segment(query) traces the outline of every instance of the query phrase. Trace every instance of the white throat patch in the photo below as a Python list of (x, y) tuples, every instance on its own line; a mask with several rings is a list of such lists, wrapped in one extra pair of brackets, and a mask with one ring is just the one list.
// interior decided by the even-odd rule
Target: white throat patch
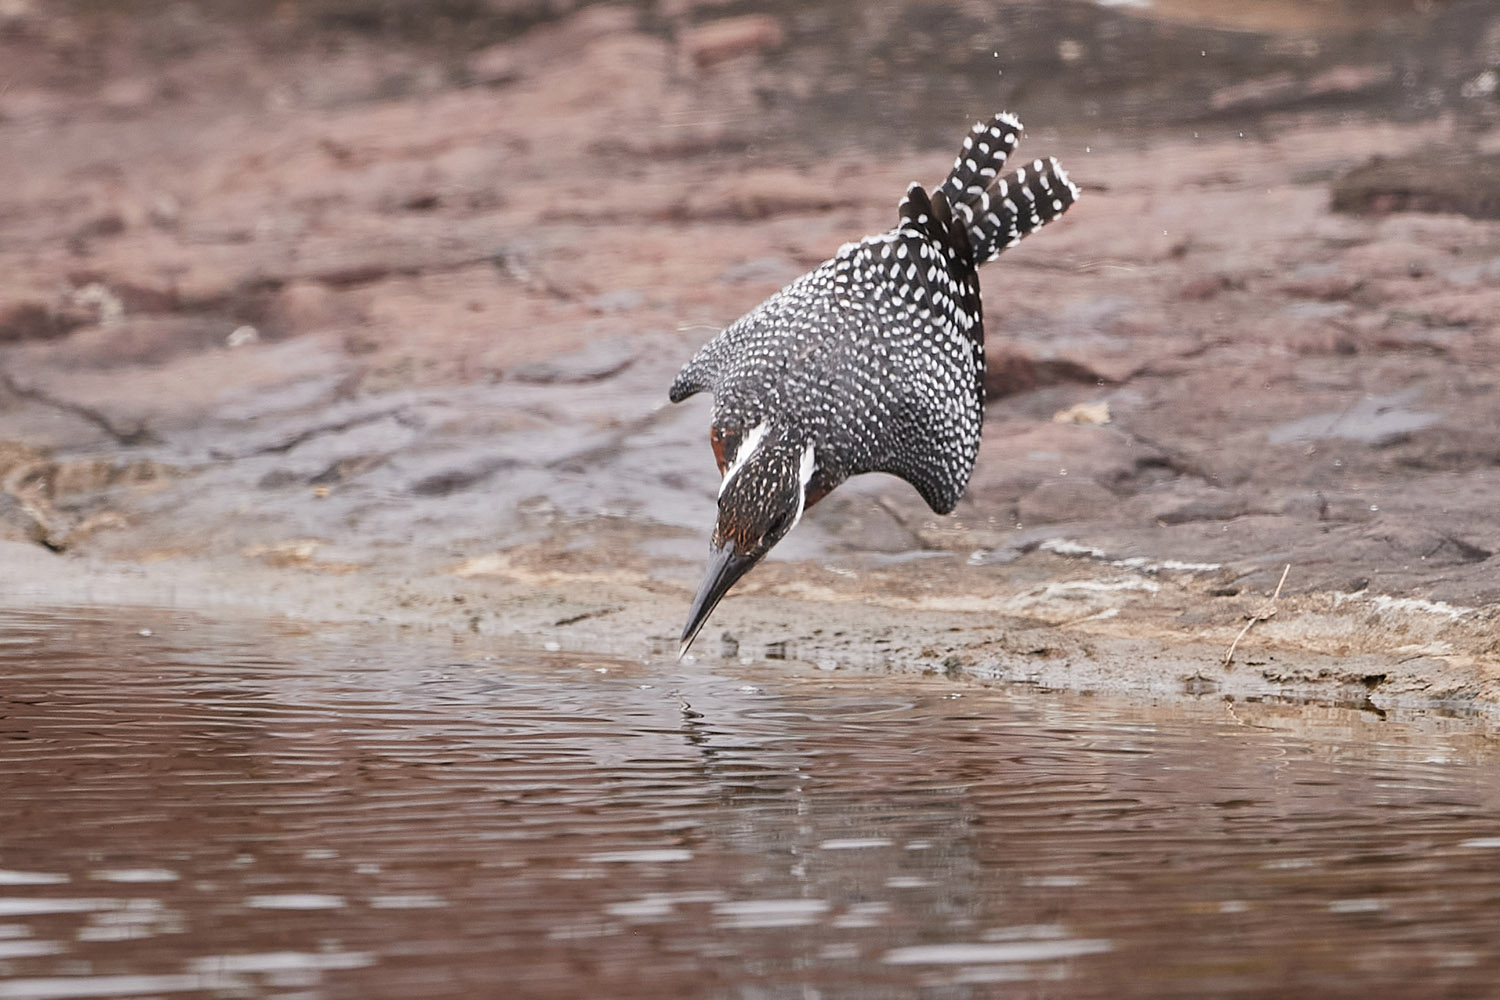
[(719, 491), (720, 497), (733, 478), (740, 470), (760, 445), (768, 432), (768, 424), (764, 421), (747, 431), (731, 463), (723, 477)]

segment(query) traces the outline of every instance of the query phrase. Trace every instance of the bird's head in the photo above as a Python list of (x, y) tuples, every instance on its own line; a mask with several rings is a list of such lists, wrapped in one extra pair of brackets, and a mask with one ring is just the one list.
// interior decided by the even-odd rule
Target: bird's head
[(816, 465), (814, 444), (780, 437), (774, 440), (753, 431), (739, 444), (738, 453), (726, 469), (718, 500), (718, 516), (712, 537), (708, 570), (694, 600), (681, 640), (684, 654), (723, 595), (795, 526), (805, 509), (807, 490)]

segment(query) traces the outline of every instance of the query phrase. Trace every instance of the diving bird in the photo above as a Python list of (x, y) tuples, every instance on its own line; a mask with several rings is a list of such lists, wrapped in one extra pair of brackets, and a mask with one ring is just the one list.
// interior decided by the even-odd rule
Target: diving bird
[(930, 194), (914, 182), (899, 203), (895, 228), (841, 247), (833, 258), (789, 284), (714, 337), (683, 367), (669, 390), (674, 403), (708, 389), (714, 396), (709, 440), (722, 477), (707, 571), (691, 607), (680, 643), (684, 654), (724, 594), (796, 525), (806, 511), (851, 475), (886, 472), (910, 482), (936, 514), (951, 513), (966, 488), (978, 450), (983, 417), (985, 352), (977, 268), (1070, 208), (1080, 193), (1055, 159), (1036, 160), (999, 178), (1023, 131), (1016, 117), (1004, 112), (973, 126), (947, 178)]

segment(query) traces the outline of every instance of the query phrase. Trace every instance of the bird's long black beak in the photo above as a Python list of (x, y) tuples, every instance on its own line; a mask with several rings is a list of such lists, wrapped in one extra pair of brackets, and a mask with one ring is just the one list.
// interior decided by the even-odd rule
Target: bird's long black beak
[(758, 561), (757, 557), (740, 555), (734, 552), (733, 543), (728, 543), (724, 547), (711, 550), (708, 568), (691, 608), (687, 623), (682, 633), (679, 659), (685, 654), (717, 604), (729, 589)]

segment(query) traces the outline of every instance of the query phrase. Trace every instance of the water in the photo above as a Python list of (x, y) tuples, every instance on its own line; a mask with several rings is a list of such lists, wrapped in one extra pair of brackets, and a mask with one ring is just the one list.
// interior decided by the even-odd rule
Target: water
[(560, 654), (486, 655), (347, 631), (318, 636), (254, 623), (210, 623), (165, 612), (0, 614), (0, 1000), (83, 997), (479, 998), (860, 998), (1500, 995), (1500, 746), (1479, 724), (1428, 717), (1408, 726), (1350, 710), (1220, 703), (1156, 707), (1022, 689), (983, 690), (936, 679), (801, 671), (795, 664), (719, 669)]

